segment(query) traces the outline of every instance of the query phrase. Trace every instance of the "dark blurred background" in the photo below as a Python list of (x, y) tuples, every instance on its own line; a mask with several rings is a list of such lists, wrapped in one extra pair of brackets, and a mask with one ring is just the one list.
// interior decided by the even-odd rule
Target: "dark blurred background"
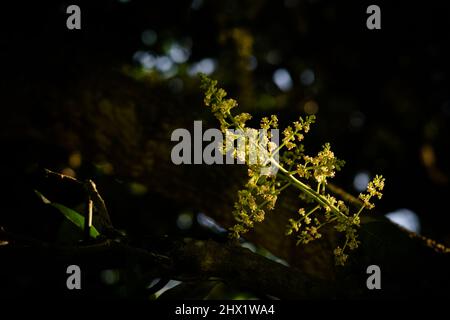
[[(21, 133), (34, 124), (44, 127), (54, 125), (54, 114), (62, 110), (42, 111), (39, 106), (51, 101), (56, 106), (63, 95), (72, 90), (92, 74), (105, 75), (105, 82), (111, 70), (119, 70), (128, 77), (146, 83), (161, 100), (172, 99), (180, 102), (180, 112), (190, 123), (203, 117), (196, 109), (201, 102), (196, 72), (204, 72), (217, 80), (240, 104), (241, 109), (259, 116), (274, 113), (279, 114), (282, 122), (287, 123), (300, 115), (314, 114), (319, 118), (306, 144), (315, 153), (322, 143), (329, 141), (338, 157), (346, 160), (346, 165), (334, 182), (351, 193), (358, 194), (375, 174), (383, 174), (386, 179), (385, 196), (378, 206), (378, 214), (396, 213), (395, 217), (426, 236), (450, 245), (449, 212), (446, 201), (449, 195), (449, 155), (450, 87), (449, 68), (450, 12), (444, 2), (343, 1), (301, 0), (263, 1), (236, 0), (226, 1), (157, 1), (112, 0), (100, 1), (10, 2), (0, 8), (0, 40), (2, 140), (1, 179), (3, 187), (13, 189), (3, 193), (1, 224), (28, 224), (17, 212), (12, 214), (20, 201), (22, 184), (13, 182), (33, 166), (50, 167), (81, 177), (91, 176), (93, 172), (102, 180), (97, 166), (80, 162), (80, 155), (75, 150), (38, 146), (22, 140)], [(115, 192), (134, 199), (131, 203), (111, 196), (112, 215), (124, 208), (133, 209), (140, 218), (131, 222), (119, 218), (119, 225), (125, 229), (158, 234), (186, 232), (185, 227), (203, 221), (194, 207), (176, 208), (181, 213), (176, 220), (143, 221), (154, 199), (141, 184), (126, 181), (117, 184)], [(72, 3), (81, 7), (82, 30), (67, 30), (65, 10)], [(368, 30), (366, 9), (372, 3), (381, 7), (381, 30)], [(164, 123), (164, 117), (155, 120)]]

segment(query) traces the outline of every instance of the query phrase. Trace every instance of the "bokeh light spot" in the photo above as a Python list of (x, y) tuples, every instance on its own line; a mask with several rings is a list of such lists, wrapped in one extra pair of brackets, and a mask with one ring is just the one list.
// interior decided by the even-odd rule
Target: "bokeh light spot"
[(286, 69), (282, 68), (280, 68), (275, 71), (273, 75), (273, 81), (281, 91), (288, 91), (292, 88), (293, 84), (292, 79), (290, 74)]
[(182, 214), (178, 215), (176, 222), (178, 228), (182, 230), (186, 230), (191, 228), (193, 223), (193, 214), (191, 213), (180, 213)]
[(308, 86), (312, 85), (315, 81), (315, 73), (310, 69), (305, 69), (300, 75), (300, 80), (303, 85)]
[(368, 173), (364, 171), (357, 173), (354, 178), (353, 183), (354, 188), (359, 192), (362, 192), (366, 190), (367, 188), (367, 186), (370, 181), (370, 177)]
[(172, 60), (176, 63), (182, 63), (186, 62), (189, 58), (190, 54), (190, 50), (188, 48), (184, 47), (177, 43), (172, 43), (169, 49), (169, 55)]
[(416, 213), (410, 210), (405, 208), (401, 208), (401, 209), (396, 210), (385, 215), (390, 221), (403, 227), (408, 230), (416, 233), (420, 233), (420, 221)]
[(108, 285), (112, 285), (116, 284), (119, 280), (120, 276), (118, 271), (117, 270), (107, 269), (109, 270), (104, 270), (100, 273), (100, 277), (103, 283), (107, 284)]
[(313, 100), (308, 100), (304, 105), (304, 109), (305, 113), (309, 114), (310, 115), (316, 114), (318, 112), (319, 108), (318, 104)]
[(208, 75), (212, 74), (215, 70), (217, 65), (217, 63), (214, 59), (208, 58), (204, 58), (206, 59), (203, 59), (198, 62), (191, 65), (188, 70), (188, 74), (191, 76), (195, 76), (199, 73), (203, 73), (207, 75)]
[(150, 46), (156, 43), (157, 39), (157, 33), (153, 30), (146, 30), (142, 32), (141, 36), (141, 40), (145, 45)]

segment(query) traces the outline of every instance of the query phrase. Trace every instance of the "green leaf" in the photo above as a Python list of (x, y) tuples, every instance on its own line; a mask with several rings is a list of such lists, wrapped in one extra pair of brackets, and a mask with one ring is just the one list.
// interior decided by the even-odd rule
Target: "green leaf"
[(220, 283), (217, 281), (208, 281), (190, 282), (184, 282), (170, 289), (165, 291), (160, 295), (158, 296), (157, 300), (180, 300), (189, 297), (189, 299), (197, 300), (201, 300), (208, 296), (212, 289)]
[[(41, 199), (45, 204), (48, 204), (54, 207), (60, 211), (65, 217), (75, 225), (82, 230), (84, 230), (84, 223), (85, 219), (83, 215), (82, 215), (76, 211), (63, 205), (58, 203), (52, 202), (48, 199), (41, 193), (39, 191), (35, 190), (35, 192)], [(93, 226), (91, 226), (90, 231), (90, 236), (93, 238), (97, 238), (100, 234), (97, 229)]]

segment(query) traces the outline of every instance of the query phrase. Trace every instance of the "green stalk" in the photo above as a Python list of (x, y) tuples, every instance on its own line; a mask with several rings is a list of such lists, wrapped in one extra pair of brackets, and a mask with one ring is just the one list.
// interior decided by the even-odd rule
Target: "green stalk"
[(325, 207), (330, 207), (333, 212), (337, 214), (339, 214), (345, 217), (347, 216), (344, 214), (338, 209), (333, 205), (330, 204), (326, 198), (325, 198), (310, 187), (296, 178), (296, 177), (291, 174), (282, 166), (276, 161), (273, 158), (271, 161), (285, 176), (285, 178), (291, 181), (295, 187), (299, 189), (308, 195), (312, 198), (318, 203)]

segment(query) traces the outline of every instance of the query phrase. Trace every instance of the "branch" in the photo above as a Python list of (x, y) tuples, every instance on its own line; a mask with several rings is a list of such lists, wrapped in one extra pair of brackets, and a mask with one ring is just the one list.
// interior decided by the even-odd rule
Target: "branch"
[(166, 240), (166, 247), (171, 248), (165, 253), (155, 253), (140, 247), (136, 247), (115, 241), (107, 240), (89, 245), (71, 246), (63, 246), (41, 242), (30, 238), (0, 231), (0, 238), (9, 241), (7, 245), (0, 246), (0, 258), (5, 261), (10, 257), (18, 258), (22, 255), (29, 256), (38, 256), (42, 259), (50, 257), (57, 260), (68, 261), (79, 259), (91, 264), (100, 264), (106, 267), (110, 264), (114, 266), (132, 262), (141, 264), (151, 270), (155, 277), (169, 277), (173, 279), (195, 279), (213, 277), (217, 277), (234, 286), (253, 292), (285, 299), (318, 298), (331, 297), (333, 292), (329, 283), (316, 279), (310, 278), (295, 268), (287, 267), (256, 254), (247, 249), (229, 244), (220, 244), (212, 240), (204, 241), (188, 239), (181, 241), (174, 241)]

